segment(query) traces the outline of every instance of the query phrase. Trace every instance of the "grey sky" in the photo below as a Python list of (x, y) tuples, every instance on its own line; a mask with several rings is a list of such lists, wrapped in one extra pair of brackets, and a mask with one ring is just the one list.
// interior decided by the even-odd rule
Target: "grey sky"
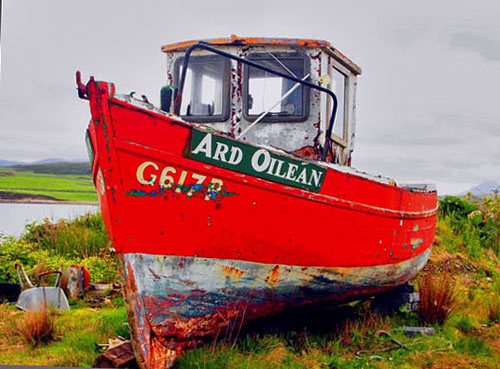
[(500, 180), (500, 5), (495, 1), (327, 1), (246, 1), (239, 5), (237, 1), (130, 1), (4, 0), (2, 12), (0, 98), (0, 160), (35, 160), (49, 157), (86, 158), (83, 135), (90, 116), (87, 103), (78, 99), (75, 90), (74, 73), (78, 68), (86, 79), (90, 75), (116, 83), (118, 91), (143, 93), (157, 103), (160, 89), (165, 80), (165, 57), (160, 51), (160, 45), (184, 40), (225, 36), (232, 34), (255, 36), (317, 38), (329, 41), (363, 68), (358, 87), (357, 134), (353, 159), (353, 167), (375, 174), (384, 174), (402, 182), (436, 182), (441, 193), (458, 192), (484, 180)]

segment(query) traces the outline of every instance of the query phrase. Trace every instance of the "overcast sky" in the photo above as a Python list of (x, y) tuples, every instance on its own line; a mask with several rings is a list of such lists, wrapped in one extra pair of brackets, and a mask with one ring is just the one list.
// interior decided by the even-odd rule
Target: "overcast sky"
[(55, 157), (71, 159), (86, 159), (84, 132), (90, 118), (88, 103), (77, 98), (74, 77), (75, 70), (81, 70), (85, 80), (90, 75), (116, 83), (118, 92), (127, 93), (134, 90), (158, 104), (160, 87), (165, 83), (165, 56), (160, 50), (161, 45), (184, 40), (236, 35), (253, 36), (314, 38), (327, 40), (362, 67), (363, 72), (358, 81), (357, 133), (352, 166), (371, 173), (387, 175), (401, 182), (428, 182), (437, 184), (440, 193), (455, 193), (486, 180), (500, 181), (500, 3), (496, 1), (461, 1), (455, 0), (413, 1), (389, 0), (365, 1), (266, 0), (238, 1), (207, 0), (199, 1), (133, 1), (3, 0), (1, 32), (0, 118), (0, 159), (26, 161)]

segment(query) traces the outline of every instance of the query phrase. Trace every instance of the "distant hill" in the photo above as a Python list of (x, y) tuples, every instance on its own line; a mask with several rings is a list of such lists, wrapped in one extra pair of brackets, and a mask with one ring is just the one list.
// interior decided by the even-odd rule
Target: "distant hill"
[(23, 165), (31, 165), (46, 164), (55, 163), (66, 162), (70, 162), (70, 161), (60, 158), (48, 158), (44, 159), (32, 162), (20, 164)]
[(498, 182), (492, 181), (485, 181), (480, 184), (465, 191), (459, 194), (460, 195), (465, 195), (468, 193), (472, 193), (472, 195), (477, 196), (484, 196), (492, 194), (496, 191), (500, 194), (500, 185)]
[(91, 167), (89, 162), (53, 162), (41, 164), (26, 164), (10, 166), (18, 170), (28, 171), (32, 171), (36, 173), (55, 174), (87, 175), (91, 174)]
[(23, 164), (22, 162), (6, 160), (0, 160), (0, 167), (7, 167), (17, 165)]
[(67, 174), (82, 175), (91, 174), (90, 164), (84, 160), (71, 160), (59, 158), (48, 158), (31, 162), (25, 162), (6, 160), (0, 160), (0, 167), (10, 167), (18, 169), (16, 170), (32, 171), (36, 173), (57, 174)]

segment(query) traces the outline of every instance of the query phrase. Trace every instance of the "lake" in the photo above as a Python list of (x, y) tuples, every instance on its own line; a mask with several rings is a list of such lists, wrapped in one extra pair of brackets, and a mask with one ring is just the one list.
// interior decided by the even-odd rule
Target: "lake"
[(25, 225), (35, 221), (41, 223), (47, 217), (52, 223), (64, 218), (70, 220), (89, 212), (96, 213), (99, 209), (98, 205), (61, 204), (39, 204), (17, 203), (0, 203), (0, 234), (19, 237), (24, 230)]

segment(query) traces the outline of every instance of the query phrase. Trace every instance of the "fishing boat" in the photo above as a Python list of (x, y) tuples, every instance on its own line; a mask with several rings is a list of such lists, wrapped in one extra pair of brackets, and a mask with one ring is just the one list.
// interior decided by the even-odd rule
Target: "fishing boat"
[(118, 256), (124, 281), (124, 292), (135, 351), (141, 368), (169, 367), (188, 348), (220, 334), (229, 327), (279, 312), (287, 308), (341, 301), (394, 288), (415, 276), (428, 260), (435, 231), (437, 203), (436, 189), (431, 185), (402, 185), (387, 177), (371, 175), (351, 168), (355, 129), (355, 92), (360, 68), (328, 42), (315, 40), (233, 37), (163, 45), (166, 55), (166, 87), (161, 89), (161, 103), (158, 109), (144, 96), (117, 93), (114, 84), (90, 79), (85, 85), (77, 71), (78, 96), (90, 102), (91, 118), (86, 136), (95, 184), (105, 224)]

